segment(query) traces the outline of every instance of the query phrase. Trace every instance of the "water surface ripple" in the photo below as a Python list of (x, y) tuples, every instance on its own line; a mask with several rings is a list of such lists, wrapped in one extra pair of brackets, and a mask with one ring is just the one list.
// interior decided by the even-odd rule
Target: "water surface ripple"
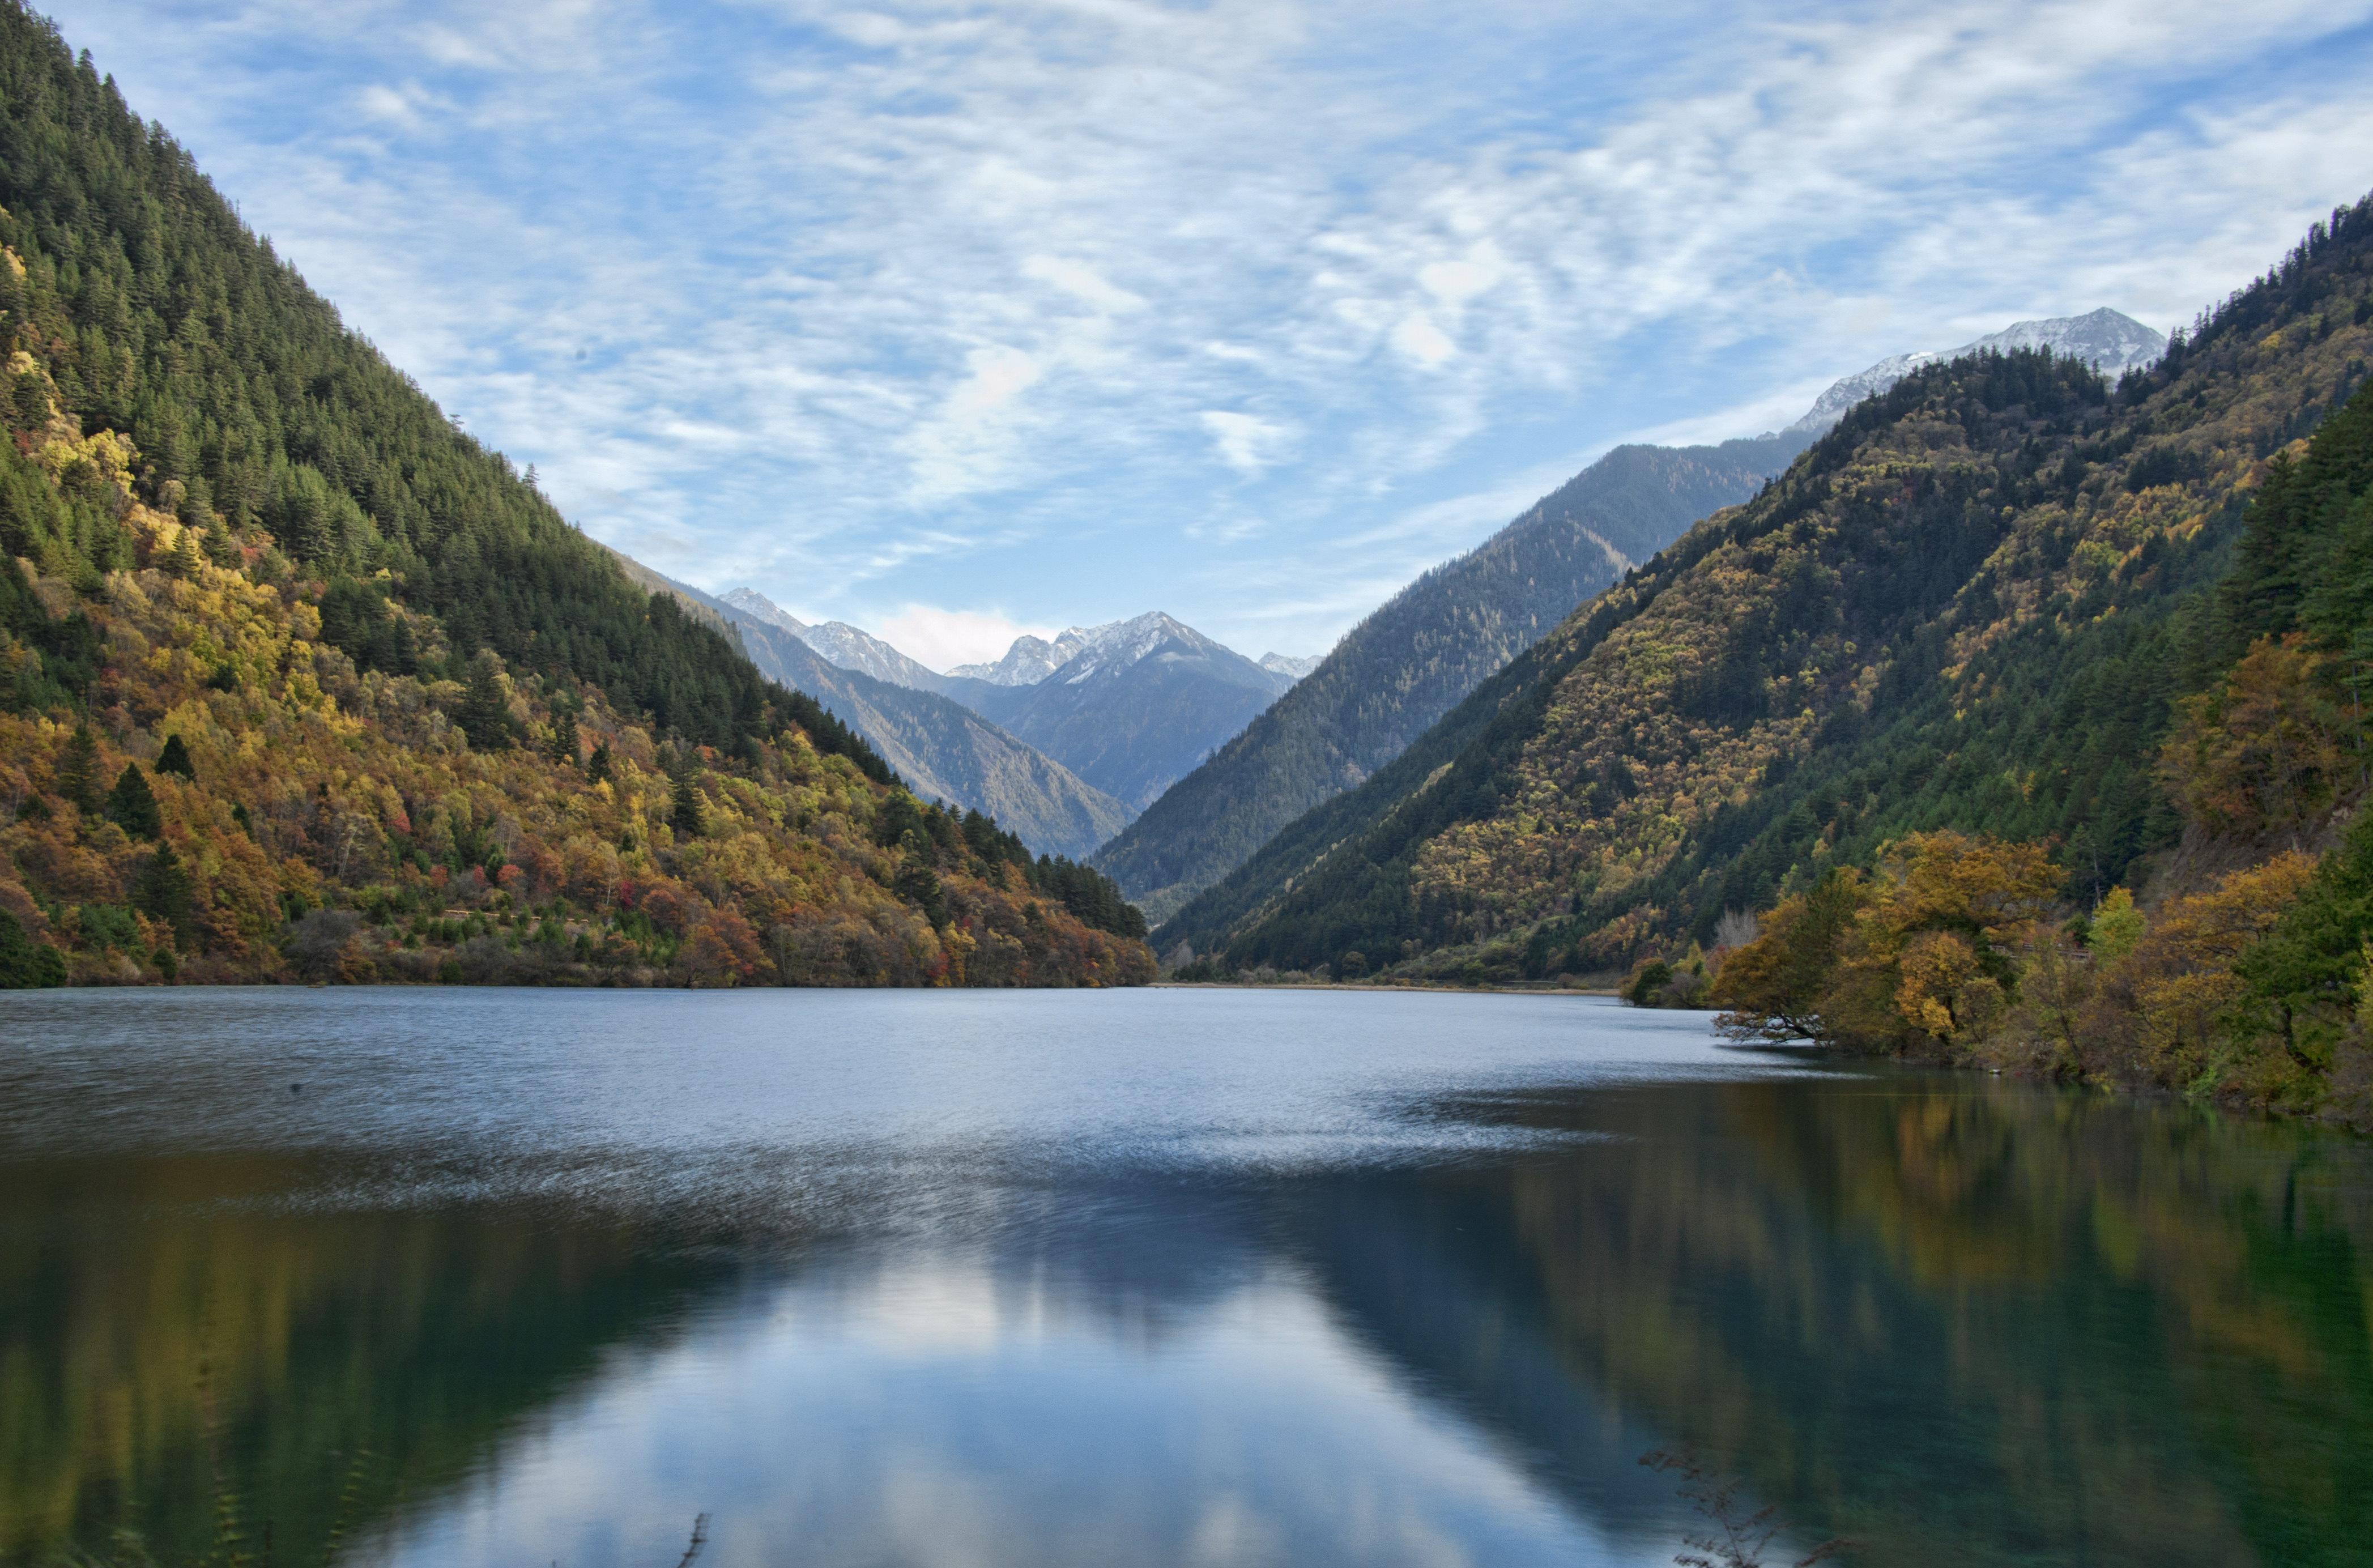
[(1795, 1540), (1850, 1531), (1871, 1563), (2373, 1562), (2373, 1168), (2360, 1141), (2197, 1110), (1720, 1047), (1702, 1015), (1641, 1012), (1579, 997), (1322, 992), (691, 993), (194, 989), (0, 994), (0, 1558), (30, 1562), (133, 1527), (164, 1562), (203, 1555), (223, 1498), (291, 1560), (317, 1561), (351, 1482), (348, 1562), (664, 1565), (707, 1513), (706, 1564), (1626, 1563), (1668, 1562), (1693, 1520), (1641, 1453), (1688, 1445), (1784, 1511)]

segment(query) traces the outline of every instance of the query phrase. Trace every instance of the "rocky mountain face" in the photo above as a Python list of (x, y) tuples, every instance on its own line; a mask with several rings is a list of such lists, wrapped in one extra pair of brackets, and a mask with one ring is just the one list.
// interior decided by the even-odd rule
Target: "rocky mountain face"
[(804, 636), (809, 628), (807, 625), (782, 609), (753, 588), (744, 587), (732, 590), (718, 597), (720, 604), (798, 636)]
[[(988, 813), (1036, 853), (1084, 859), (1128, 821), (1132, 811), (977, 712), (934, 692), (839, 665), (811, 643), (822, 628), (800, 623), (749, 588), (713, 597), (620, 556), (630, 578), (650, 590), (669, 591), (702, 617), (732, 632), (761, 673), (815, 698), (873, 745), (916, 795)], [(923, 669), (886, 645), (857, 632), (900, 665)]]
[(1174, 786), (1098, 855), (1095, 862), (1156, 920), (1227, 875), (1288, 824), (1385, 766), (1480, 684), (1590, 596), (1653, 556), (1698, 518), (1751, 497), (1809, 438), (1778, 435), (1687, 450), (1631, 445), (1612, 451), (1468, 555), (1424, 575), (1358, 626), (1268, 709)]
[[(997, 721), (1135, 811), (1150, 802), (1293, 685), (1291, 675), (1263, 668), (1165, 614), (1152, 613), (1124, 622), (1070, 631), (1048, 649), (1070, 653), (1050, 673), (1028, 685), (951, 676), (948, 695)], [(1016, 654), (1032, 655), (1025, 638), (995, 668), (1011, 673), (1023, 667)]]
[(1288, 676), (1296, 681), (1308, 676), (1323, 661), (1325, 655), (1291, 656), (1271, 651), (1264, 654), (1257, 661), (1261, 668)]
[(1078, 652), (1092, 631), (1088, 628), (1072, 627), (1052, 642), (1032, 635), (1017, 638), (1003, 657), (992, 663), (977, 663), (956, 666), (947, 673), (953, 678), (980, 681), (996, 686), (1032, 686), (1047, 678)]
[(2083, 359), (2113, 383), (2123, 371), (2154, 364), (2168, 348), (2168, 336), (2112, 309), (2103, 308), (2083, 316), (2021, 322), (1949, 351), (1920, 351), (1894, 356), (1833, 383), (1787, 431), (1814, 438), (1830, 429), (1853, 405), (1888, 390), (1916, 369), (1981, 352), (2050, 348), (2056, 356)]

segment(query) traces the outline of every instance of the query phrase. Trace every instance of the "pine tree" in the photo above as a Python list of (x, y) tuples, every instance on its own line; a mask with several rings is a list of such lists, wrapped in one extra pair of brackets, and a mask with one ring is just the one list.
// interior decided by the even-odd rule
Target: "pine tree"
[(192, 782), (195, 779), (194, 768), (184, 742), (179, 733), (168, 737), (154, 769), (160, 775), (173, 774)]
[(170, 843), (162, 843), (143, 866), (132, 891), (132, 907), (173, 929), (177, 943), (186, 946), (191, 936), (193, 884), (191, 873), (179, 859)]
[(86, 723), (78, 724), (66, 745), (56, 774), (60, 796), (87, 815), (98, 809), (99, 802), (97, 744)]
[(474, 749), (497, 750), (508, 744), (511, 738), (510, 716), (499, 681), (500, 661), (491, 650), (482, 650), (471, 661), (463, 697), (455, 719)]
[(702, 801), (693, 768), (686, 766), (675, 777), (670, 824), (679, 840), (699, 837), (705, 830)]
[(904, 859), (894, 879), (892, 892), (902, 900), (918, 907), (936, 929), (944, 929), (949, 923), (942, 885), (939, 878), (919, 853), (910, 851)]
[(106, 803), (106, 816), (134, 837), (155, 839), (161, 830), (161, 813), (146, 779), (136, 763), (128, 763), (110, 792)]
[(609, 778), (612, 767), (611, 752), (605, 741), (597, 744), (588, 759), (585, 767), (589, 783), (600, 783)]

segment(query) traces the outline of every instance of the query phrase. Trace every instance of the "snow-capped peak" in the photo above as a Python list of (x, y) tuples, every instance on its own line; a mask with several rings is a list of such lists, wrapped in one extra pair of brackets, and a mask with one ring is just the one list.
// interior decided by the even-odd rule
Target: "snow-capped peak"
[(719, 601), (758, 620), (789, 632), (796, 636), (804, 634), (808, 628), (805, 625), (753, 588), (744, 587), (735, 589), (718, 596)]
[(1818, 434), (1831, 427), (1853, 405), (1891, 387), (1910, 372), (1924, 365), (1986, 350), (2050, 348), (2056, 356), (2083, 358), (2112, 380), (2127, 369), (2153, 364), (2166, 350), (2168, 336), (2112, 309), (2103, 308), (2083, 316), (2021, 322), (1951, 350), (1917, 352), (1895, 356), (1835, 382), (1799, 420), (1787, 427), (1787, 433)]
[(1090, 627), (1072, 626), (1051, 642), (1033, 636), (1019, 638), (999, 661), (955, 667), (948, 674), (983, 680), (1000, 685), (1038, 685), (1060, 673), (1066, 683), (1076, 684), (1101, 673), (1126, 669), (1166, 644), (1179, 643), (1198, 653), (1242, 657), (1164, 613), (1153, 612), (1129, 619)]

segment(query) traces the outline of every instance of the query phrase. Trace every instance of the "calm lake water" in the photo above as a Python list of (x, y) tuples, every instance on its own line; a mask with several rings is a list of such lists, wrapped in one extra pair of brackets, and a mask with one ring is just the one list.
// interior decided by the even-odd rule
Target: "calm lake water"
[(1587, 998), (1284, 992), (906, 993), (192, 990), (0, 993), (0, 1561), (33, 1562), (134, 1527), (167, 1562), (204, 1555), (226, 1507), (278, 1562), (316, 1562), (343, 1518), (345, 1562), (668, 1568), (707, 1515), (707, 1565), (1573, 1564), (1667, 1562), (1697, 1520), (1640, 1455), (1686, 1445), (1783, 1511), (1796, 1542), (1851, 1533), (1865, 1563), (2373, 1562), (2373, 1147), (2346, 1137), (2144, 1103), (1720, 1047), (1702, 1015), (1636, 1012)]

